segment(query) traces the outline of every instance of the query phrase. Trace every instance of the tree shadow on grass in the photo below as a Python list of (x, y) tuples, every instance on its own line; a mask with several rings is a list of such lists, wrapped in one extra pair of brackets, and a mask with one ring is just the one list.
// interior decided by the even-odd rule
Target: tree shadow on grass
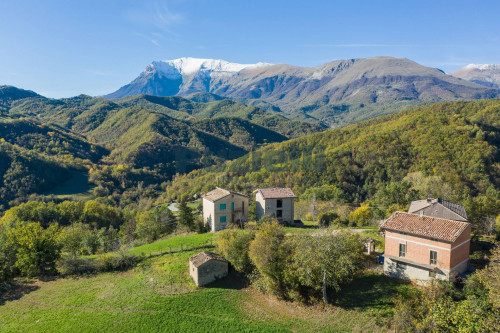
[(4, 284), (0, 290), (0, 306), (1, 306), (10, 301), (21, 299), (23, 296), (28, 294), (41, 288), (33, 283), (35, 282), (24, 283), (10, 282), (8, 285)]
[(399, 293), (404, 293), (412, 287), (406, 282), (388, 277), (384, 275), (371, 273), (362, 276), (356, 279), (350, 284), (345, 286), (341, 292), (336, 295), (335, 305), (347, 309), (357, 309), (363, 311), (376, 311), (385, 310), (389, 311), (393, 306), (393, 298)]
[(240, 290), (248, 287), (249, 283), (248, 279), (233, 269), (229, 272), (228, 276), (213, 282), (204, 286), (206, 288), (212, 288), (227, 289)]

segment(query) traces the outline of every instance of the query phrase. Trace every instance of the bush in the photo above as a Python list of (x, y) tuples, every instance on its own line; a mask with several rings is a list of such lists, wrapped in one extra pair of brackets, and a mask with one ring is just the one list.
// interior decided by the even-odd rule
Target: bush
[(96, 264), (96, 269), (100, 272), (112, 271), (119, 270), (125, 270), (130, 268), (134, 266), (142, 260), (142, 258), (138, 256), (129, 254), (124, 251), (120, 251), (118, 255), (107, 254), (97, 259)]
[(330, 211), (330, 212), (321, 213), (318, 218), (318, 223), (320, 227), (328, 227), (333, 224), (340, 224), (340, 216), (335, 212), (334, 211)]
[(85, 258), (80, 258), (70, 255), (66, 255), (59, 260), (57, 264), (57, 268), (58, 272), (62, 275), (81, 275), (94, 273), (96, 270), (96, 266), (89, 259)]

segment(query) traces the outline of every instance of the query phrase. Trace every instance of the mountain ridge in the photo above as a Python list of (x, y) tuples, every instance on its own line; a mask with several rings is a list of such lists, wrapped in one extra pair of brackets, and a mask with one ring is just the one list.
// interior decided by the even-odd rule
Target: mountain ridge
[(172, 95), (187, 96), (199, 93), (206, 93), (236, 100), (249, 104), (265, 103), (285, 113), (288, 118), (324, 122), (332, 126), (341, 126), (385, 114), (394, 113), (411, 106), (442, 101), (469, 100), (487, 98), (494, 98), (500, 96), (500, 90), (493, 89), (446, 74), (438, 69), (423, 66), (406, 58), (380, 57), (338, 60), (314, 67), (302, 67), (283, 64), (248, 65), (240, 70), (227, 75), (219, 75), (225, 72), (217, 68), (211, 69), (190, 70), (188, 75), (170, 76), (159, 68), (141, 73), (135, 80), (116, 91), (103, 97), (113, 99), (129, 95), (143, 93), (160, 96), (168, 96)]
[(500, 64), (469, 64), (464, 67), (456, 71), (449, 73), (450, 75), (472, 82), (491, 88), (500, 88)]

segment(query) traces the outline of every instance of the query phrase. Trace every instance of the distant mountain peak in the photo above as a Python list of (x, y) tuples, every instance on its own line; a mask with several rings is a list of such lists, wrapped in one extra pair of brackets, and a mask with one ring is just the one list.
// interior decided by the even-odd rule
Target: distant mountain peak
[(491, 88), (500, 88), (500, 64), (469, 64), (464, 67), (454, 72), (450, 73), (450, 75), (482, 85)]
[(500, 64), (468, 64), (468, 65), (461, 69), (476, 70), (482, 70), (480, 71), (489, 70), (500, 70)]
[(254, 64), (246, 64), (234, 63), (219, 59), (210, 59), (185, 57), (170, 60), (154, 61), (146, 68), (145, 72), (150, 72), (156, 70), (161, 72), (167, 75), (171, 74), (184, 75), (192, 75), (202, 71), (208, 72), (231, 73), (236, 73), (244, 69), (254, 68), (272, 65), (270, 64), (261, 62)]

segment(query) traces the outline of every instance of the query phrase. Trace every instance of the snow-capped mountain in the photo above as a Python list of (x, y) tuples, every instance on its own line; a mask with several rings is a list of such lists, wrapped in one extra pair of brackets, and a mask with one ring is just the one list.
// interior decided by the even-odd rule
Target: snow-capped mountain
[(496, 98), (500, 93), (498, 89), (493, 89), (446, 74), (435, 68), (426, 67), (405, 58), (381, 57), (374, 58), (337, 60), (315, 67), (299, 67), (286, 64), (236, 64), (221, 60), (186, 58), (153, 62), (133, 81), (105, 98), (119, 98), (132, 95), (145, 94), (161, 96), (191, 96), (196, 93), (213, 94), (270, 109), (278, 109), (289, 114), (291, 118), (325, 122), (333, 125), (353, 122), (383, 114), (392, 113), (409, 106), (440, 101), (451, 101), (465, 99)]
[(193, 75), (199, 72), (214, 73), (220, 73), (233, 74), (245, 69), (261, 67), (271, 65), (269, 64), (260, 62), (256, 64), (245, 64), (233, 63), (223, 60), (184, 57), (172, 60), (155, 61), (146, 68), (145, 72), (156, 70), (160, 71), (165, 74), (184, 75)]
[(500, 64), (470, 64), (450, 74), (456, 77), (483, 85), (489, 87), (496, 88), (500, 88)]
[(172, 60), (154, 61), (149, 65), (145, 69), (134, 81), (115, 92), (106, 96), (109, 98), (117, 98), (130, 95), (143, 94), (147, 94), (163, 96), (176, 95), (184, 95), (201, 91), (208, 92), (208, 87), (219, 84), (221, 80), (226, 80), (236, 75), (244, 70), (248, 70), (271, 66), (271, 64), (261, 62), (254, 64), (244, 64), (234, 63), (223, 60), (184, 57)]

